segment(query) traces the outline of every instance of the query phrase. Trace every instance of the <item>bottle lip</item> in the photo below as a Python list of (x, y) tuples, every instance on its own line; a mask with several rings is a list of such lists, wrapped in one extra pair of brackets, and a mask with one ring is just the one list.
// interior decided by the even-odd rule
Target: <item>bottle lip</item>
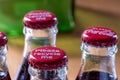
[(26, 14), (25, 15), (23, 19), (23, 23), (25, 27), (28, 27), (34, 29), (39, 29), (50, 28), (56, 25), (57, 25), (58, 21), (57, 22), (57, 18), (55, 14), (49, 11), (45, 10), (35, 10), (30, 12), (29, 12)]
[(84, 30), (81, 37), (82, 37), (82, 41), (85, 43), (95, 46), (103, 47), (107, 47), (115, 45), (119, 44), (118, 43), (118, 37), (116, 33), (116, 32), (111, 29), (104, 26), (94, 26), (89, 28), (85, 30)]
[(6, 34), (4, 32), (0, 32), (0, 47), (5, 45), (6, 43), (7, 45), (8, 40)]
[(54, 69), (60, 68), (66, 65), (67, 65), (68, 61), (68, 58), (65, 52), (61, 49), (56, 47), (48, 46), (43, 46), (45, 47), (40, 47), (36, 49), (35, 49), (32, 51), (31, 51), (29, 56), (28, 59), (29, 64), (33, 67), (38, 69), (42, 69), (44, 70), (47, 69), (45, 70)]

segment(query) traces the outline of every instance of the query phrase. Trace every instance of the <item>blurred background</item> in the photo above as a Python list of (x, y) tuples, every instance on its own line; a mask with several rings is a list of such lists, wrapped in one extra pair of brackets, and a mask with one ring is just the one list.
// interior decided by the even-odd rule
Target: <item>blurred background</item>
[[(75, 80), (75, 78), (78, 73), (80, 64), (81, 56), (82, 54), (80, 49), (81, 41), (80, 37), (82, 32), (87, 28), (93, 26), (105, 26), (110, 28), (117, 32), (118, 36), (120, 35), (120, 9), (119, 11), (120, 4), (120, 0), (50, 0), (52, 1), (46, 0), (35, 0), (37, 1), (29, 0), (0, 0), (0, 31), (4, 31), (7, 35), (9, 39), (9, 44), (8, 42), (9, 50), (7, 56), (7, 62), (12, 79), (14, 78), (18, 68), (19, 67), (23, 52), (24, 44), (24, 36), (22, 32), (23, 27), (22, 20), (22, 19), (26, 13), (32, 10), (41, 9), (49, 10), (55, 13), (58, 18), (59, 23), (58, 26), (59, 32), (57, 36), (57, 47), (59, 47), (66, 51), (66, 52), (69, 57), (69, 67), (68, 76), (69, 80)], [(120, 78), (120, 68), (119, 70), (120, 65), (119, 63), (120, 59), (120, 55), (119, 51), (120, 45), (118, 45), (118, 52), (116, 55), (116, 65), (118, 77), (119, 80)]]

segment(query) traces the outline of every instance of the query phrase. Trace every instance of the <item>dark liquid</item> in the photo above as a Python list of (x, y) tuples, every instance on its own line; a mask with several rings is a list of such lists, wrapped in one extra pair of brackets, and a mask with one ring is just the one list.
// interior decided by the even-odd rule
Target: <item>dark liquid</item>
[[(29, 52), (25, 54), (28, 54), (26, 57), (24, 57), (22, 64), (20, 67), (18, 74), (16, 77), (16, 80), (30, 80), (30, 76), (28, 72), (28, 68), (29, 66), (28, 61)], [(32, 38), (30, 37), (28, 40), (28, 41), (30, 44), (30, 45), (34, 47), (33, 49), (38, 47), (41, 46), (50, 45), (50, 39), (48, 37), (42, 38), (34, 38), (36, 37)], [(31, 50), (32, 50), (32, 49), (31, 48)]]
[(30, 80), (30, 76), (28, 72), (28, 67), (29, 67), (27, 58), (24, 58), (24, 59), (21, 66), (20, 67), (19, 73), (18, 74), (16, 80)]
[(92, 72), (85, 72), (80, 75), (75, 79), (78, 80), (118, 80), (114, 78), (113, 75), (112, 75), (108, 73), (95, 71), (90, 71)]
[(9, 72), (8, 72), (6, 77), (5, 75), (7, 74), (3, 73), (0, 72), (1, 73), (0, 76), (0, 80), (11, 80), (11, 78)]

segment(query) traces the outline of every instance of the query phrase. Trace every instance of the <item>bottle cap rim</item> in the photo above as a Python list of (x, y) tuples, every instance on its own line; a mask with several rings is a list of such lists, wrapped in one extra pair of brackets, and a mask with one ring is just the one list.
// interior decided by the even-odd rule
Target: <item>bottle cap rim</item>
[(111, 29), (104, 26), (93, 26), (95, 27), (91, 27), (85, 30), (82, 34), (82, 41), (86, 43), (94, 46), (105, 47), (116, 45), (118, 42), (118, 37), (116, 33), (116, 32)]
[(57, 25), (58, 21), (57, 22), (57, 18), (55, 14), (49, 11), (45, 10), (35, 10), (30, 12), (29, 12), (26, 14), (25, 15), (23, 19), (23, 23), (25, 27), (28, 27), (34, 29), (41, 29), (50, 28), (56, 25)]
[(66, 53), (61, 49), (56, 47), (48, 46), (43, 46), (45, 47), (40, 47), (32, 51), (31, 52), (28, 59), (29, 64), (34, 67), (40, 69), (56, 69), (66, 65), (68, 61), (68, 59)]

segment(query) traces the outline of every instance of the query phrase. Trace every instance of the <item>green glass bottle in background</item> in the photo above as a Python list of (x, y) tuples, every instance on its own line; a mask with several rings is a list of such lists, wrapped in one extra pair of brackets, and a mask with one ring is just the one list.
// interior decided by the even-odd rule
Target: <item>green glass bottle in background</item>
[(58, 26), (59, 32), (69, 32), (73, 30), (74, 28), (74, 21), (73, 16), (74, 18), (73, 14), (74, 12), (73, 8), (74, 10), (74, 0), (0, 0), (0, 31), (4, 31), (8, 36), (18, 36), (23, 35), (22, 32), (23, 27), (21, 26), (23, 26), (22, 21), (23, 15), (32, 10), (36, 10), (40, 9), (47, 10), (51, 11), (57, 15), (59, 23)]

